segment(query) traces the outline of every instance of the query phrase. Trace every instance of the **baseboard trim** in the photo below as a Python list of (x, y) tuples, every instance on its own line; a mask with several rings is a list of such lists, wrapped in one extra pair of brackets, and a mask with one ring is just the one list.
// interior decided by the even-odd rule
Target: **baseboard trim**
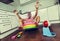
[[(51, 24), (60, 23), (59, 19), (58, 21), (49, 21), (49, 27)], [(40, 22), (39, 25), (42, 25), (43, 23), (44, 22)]]
[(11, 30), (0, 35), (0, 39), (2, 39), (6, 37), (17, 30), (18, 30), (18, 28), (14, 28), (16, 29)]

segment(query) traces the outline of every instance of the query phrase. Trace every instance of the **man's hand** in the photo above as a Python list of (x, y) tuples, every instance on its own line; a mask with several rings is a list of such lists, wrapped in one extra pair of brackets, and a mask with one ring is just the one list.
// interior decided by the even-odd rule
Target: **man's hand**
[(39, 2), (37, 0), (35, 7), (37, 10), (39, 7)]
[(17, 10), (16, 10), (13, 11), (17, 16), (18, 12)]

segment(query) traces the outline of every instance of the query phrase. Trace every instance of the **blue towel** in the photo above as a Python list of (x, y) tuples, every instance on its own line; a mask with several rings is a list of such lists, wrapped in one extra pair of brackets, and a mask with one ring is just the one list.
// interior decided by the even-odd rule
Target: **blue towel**
[(46, 36), (52, 36), (52, 32), (51, 34), (49, 27), (43, 27), (43, 35)]

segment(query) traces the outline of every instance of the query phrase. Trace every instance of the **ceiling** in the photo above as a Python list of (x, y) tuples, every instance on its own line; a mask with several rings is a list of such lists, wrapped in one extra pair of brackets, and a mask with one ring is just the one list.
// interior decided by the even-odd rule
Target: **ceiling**
[[(25, 9), (25, 8), (30, 8), (30, 9), (34, 7), (36, 0), (10, 0), (8, 1), (8, 0), (0, 0), (0, 2), (3, 2), (4, 3), (4, 2), (7, 2), (7, 4), (18, 8), (18, 9), (22, 7), (24, 7), (22, 9), (24, 8)], [(40, 8), (48, 7), (49, 6), (55, 5), (56, 2), (59, 2), (57, 0), (39, 0), (39, 2), (41, 5)], [(29, 5), (33, 7), (29, 7)], [(9, 1), (11, 1), (9, 2)], [(6, 3), (5, 3), (6, 4)]]
[[(9, 4), (10, 5), (15, 6), (18, 10), (22, 9), (23, 12), (24, 10), (24, 12), (28, 10), (29, 9), (31, 11), (35, 10), (34, 9), (34, 7), (36, 0), (13, 0), (15, 1)], [(56, 4), (56, 2), (59, 2), (56, 0), (39, 0), (39, 4), (41, 4), (41, 6), (38, 6), (41, 8), (39, 9), (49, 7)], [(27, 10), (27, 8), (28, 8), (28, 9)]]
[[(33, 0), (29, 1), (29, 3), (27, 2), (24, 4), (20, 6), (20, 9), (18, 8), (19, 11), (21, 8), (22, 12), (26, 12), (26, 11), (34, 11), (35, 10), (35, 7), (34, 7), (36, 2), (36, 0), (34, 1)], [(41, 4), (39, 5), (39, 9), (43, 9), (44, 8), (50, 7), (56, 4), (55, 3), (56, 3), (56, 0), (39, 0), (39, 4)], [(31, 2), (32, 1), (32, 2)]]
[[(14, 6), (18, 6), (25, 5), (35, 2), (37, 0), (0, 0), (0, 2), (2, 2), (6, 4), (8, 4)], [(46, 4), (45, 3), (50, 4), (48, 3), (54, 4), (55, 1), (56, 2), (58, 0), (39, 0), (41, 3), (42, 4)], [(45, 2), (43, 3), (42, 3), (43, 1)], [(49, 3), (46, 2), (49, 1)], [(51, 3), (52, 1), (53, 3)]]
[(13, 0), (15, 1), (11, 3), (8, 5), (17, 6), (21, 6), (22, 5), (31, 3), (37, 1), (35, 0), (26, 0), (28, 1), (24, 0)]
[[(9, 4), (9, 5), (12, 5), (12, 6), (22, 6), (22, 5), (27, 5), (27, 4), (33, 3), (33, 2), (36, 2), (36, 0), (14, 0), (15, 1)], [(44, 4), (47, 3), (49, 5), (49, 3), (52, 4), (56, 3), (57, 0), (39, 0), (41, 2), (41, 4)], [(43, 1), (44, 3), (42, 3)], [(51, 3), (52, 1), (53, 3)], [(50, 2), (48, 3), (48, 2)]]

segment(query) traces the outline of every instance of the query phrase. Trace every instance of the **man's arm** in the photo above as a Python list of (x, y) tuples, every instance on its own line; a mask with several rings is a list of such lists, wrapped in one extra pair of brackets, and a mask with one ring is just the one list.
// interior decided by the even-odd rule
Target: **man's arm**
[(35, 19), (38, 13), (38, 11), (39, 5), (38, 7), (39, 3), (37, 0), (35, 7), (36, 9), (35, 16), (32, 18)]
[(15, 10), (13, 11), (19, 19), (20, 27), (18, 28), (22, 30), (23, 28), (22, 29), (23, 25), (23, 19), (19, 16), (17, 11)]
[(18, 14), (17, 10), (12, 11), (16, 14), (19, 19), (22, 19)]
[(17, 14), (19, 13), (16, 14), (19, 19), (23, 19)]
[(38, 9), (36, 9), (35, 16), (32, 18), (35, 19), (38, 14)]

